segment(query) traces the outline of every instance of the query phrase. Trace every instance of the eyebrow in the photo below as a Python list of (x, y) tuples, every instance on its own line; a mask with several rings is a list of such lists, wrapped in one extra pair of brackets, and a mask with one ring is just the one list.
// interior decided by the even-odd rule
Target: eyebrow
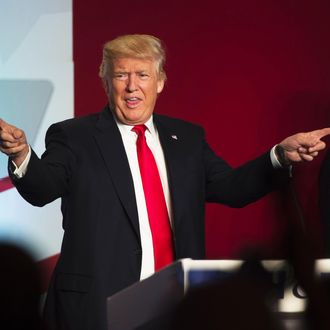
[[(122, 73), (121, 74), (125, 73), (126, 74), (130, 73), (130, 72), (123, 69), (120, 69), (116, 70), (113, 71), (113, 73), (116, 74)], [(148, 73), (150, 72), (146, 69), (141, 69), (143, 70), (134, 71), (134, 73)]]

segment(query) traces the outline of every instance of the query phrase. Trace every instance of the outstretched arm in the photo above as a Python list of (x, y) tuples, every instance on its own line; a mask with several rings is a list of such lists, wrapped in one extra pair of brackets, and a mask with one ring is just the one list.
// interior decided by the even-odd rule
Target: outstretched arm
[(5, 122), (4, 120), (0, 119), (0, 151), (4, 153), (10, 157), (10, 158), (16, 165), (18, 168), (22, 164), (27, 155), (29, 151), (29, 148), (24, 131), (16, 127)]

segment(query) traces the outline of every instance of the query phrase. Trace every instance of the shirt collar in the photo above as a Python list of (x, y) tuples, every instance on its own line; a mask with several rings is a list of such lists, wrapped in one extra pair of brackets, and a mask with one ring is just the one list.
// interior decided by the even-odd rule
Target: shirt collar
[[(121, 123), (116, 117), (117, 116), (113, 115), (115, 121), (120, 131), (125, 134), (128, 134), (132, 132), (132, 127), (133, 129), (134, 125), (129, 125)], [(155, 126), (153, 120), (153, 116), (151, 116), (144, 125), (145, 125), (152, 136), (154, 136), (156, 135), (156, 131)]]

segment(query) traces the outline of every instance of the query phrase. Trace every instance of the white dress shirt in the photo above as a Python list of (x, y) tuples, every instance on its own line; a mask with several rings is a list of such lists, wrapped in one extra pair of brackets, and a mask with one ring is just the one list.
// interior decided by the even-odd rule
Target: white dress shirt
[[(133, 126), (125, 125), (115, 120), (120, 131), (127, 156), (133, 180), (135, 192), (139, 222), (142, 251), (142, 264), (141, 268), (140, 279), (146, 278), (154, 273), (154, 255), (152, 239), (145, 199), (141, 176), (138, 161), (136, 145), (137, 137), (136, 133), (132, 131)], [(145, 124), (147, 130), (145, 131), (146, 141), (154, 156), (158, 169), (163, 188), (166, 204), (171, 224), (172, 222), (172, 212), (171, 201), (168, 182), (167, 172), (164, 155), (159, 139), (158, 133), (151, 117)]]

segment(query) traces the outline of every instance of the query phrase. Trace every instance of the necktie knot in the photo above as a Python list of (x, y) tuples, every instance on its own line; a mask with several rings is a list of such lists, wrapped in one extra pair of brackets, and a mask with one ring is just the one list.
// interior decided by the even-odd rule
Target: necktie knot
[(140, 125), (136, 125), (132, 128), (132, 132), (133, 131), (139, 136), (144, 136), (145, 132), (147, 128), (144, 124)]

